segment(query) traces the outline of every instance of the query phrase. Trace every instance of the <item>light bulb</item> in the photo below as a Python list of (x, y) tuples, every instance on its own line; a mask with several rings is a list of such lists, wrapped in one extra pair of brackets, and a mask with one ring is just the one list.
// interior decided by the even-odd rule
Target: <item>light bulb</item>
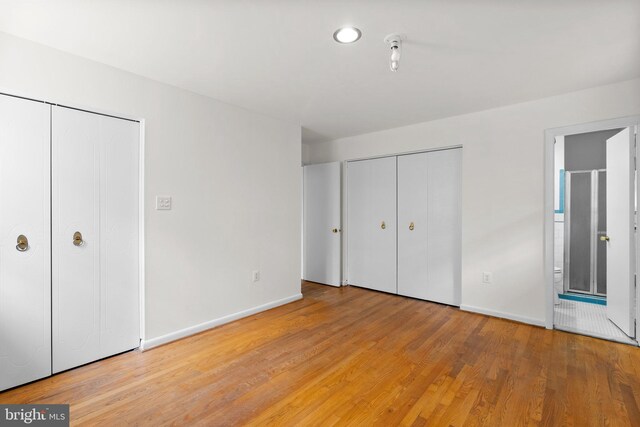
[(399, 47), (393, 47), (392, 49), (391, 60), (396, 62), (399, 61), (400, 55), (398, 48)]
[(393, 33), (386, 36), (384, 40), (392, 51), (390, 53), (389, 66), (392, 72), (396, 72), (398, 69), (401, 56), (401, 52), (402, 42), (405, 38), (405, 35)]
[(392, 51), (390, 59), (390, 69), (394, 72), (398, 70), (399, 65), (400, 55), (399, 46), (395, 45), (391, 47), (391, 51)]

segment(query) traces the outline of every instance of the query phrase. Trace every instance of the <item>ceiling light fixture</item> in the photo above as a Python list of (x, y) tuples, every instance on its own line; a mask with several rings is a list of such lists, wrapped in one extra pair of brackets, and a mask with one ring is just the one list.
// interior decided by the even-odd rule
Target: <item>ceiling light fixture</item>
[(402, 42), (405, 38), (403, 35), (394, 33), (387, 36), (384, 40), (390, 47), (391, 51), (390, 62), (390, 67), (391, 71), (397, 71), (399, 66), (399, 62), (401, 54), (401, 50)]
[(362, 33), (358, 28), (352, 27), (344, 27), (339, 29), (334, 32), (333, 37), (336, 42), (344, 44), (353, 43), (357, 41), (361, 38)]

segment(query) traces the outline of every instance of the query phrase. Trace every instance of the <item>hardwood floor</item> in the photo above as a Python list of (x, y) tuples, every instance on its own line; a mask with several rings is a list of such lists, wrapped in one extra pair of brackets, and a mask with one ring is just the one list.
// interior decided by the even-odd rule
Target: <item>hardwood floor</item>
[(303, 283), (304, 299), (146, 352), (129, 352), (0, 394), (0, 403), (70, 403), (72, 424), (101, 425), (367, 425), (502, 426), (541, 425), (574, 426), (607, 425), (613, 426), (640, 425), (640, 349), (633, 347), (459, 311), (450, 307), (351, 287), (339, 288)]

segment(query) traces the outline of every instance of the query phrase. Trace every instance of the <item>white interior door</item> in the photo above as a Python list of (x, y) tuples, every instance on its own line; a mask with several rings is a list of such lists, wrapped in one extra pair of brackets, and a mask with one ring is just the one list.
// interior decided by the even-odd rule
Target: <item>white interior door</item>
[(607, 282), (607, 317), (624, 332), (631, 337), (635, 336), (634, 314), (635, 308), (635, 291), (634, 284), (635, 262), (635, 239), (634, 210), (635, 170), (634, 163), (635, 141), (635, 135), (631, 128), (626, 128), (606, 141), (606, 159), (607, 179), (606, 188), (607, 210)]
[(304, 230), (304, 271), (303, 278), (309, 281), (336, 286), (341, 286), (341, 219), (340, 199), (341, 197), (340, 162), (304, 166), (304, 190), (303, 195), (304, 204), (303, 208), (304, 216), (303, 222)]
[[(0, 95), (0, 390), (35, 380), (51, 374), (50, 245), (50, 176), (49, 172), (50, 130), (50, 108), (48, 104)], [(27, 238), (26, 242), (19, 244), (18, 239), (21, 235)]]
[(52, 241), (53, 253), (52, 280), (53, 302), (53, 371), (58, 372), (123, 351), (137, 347), (139, 342), (138, 177), (139, 123), (60, 107), (52, 107)]
[(461, 183), (461, 148), (417, 154), (398, 156), (398, 294), (453, 305), (460, 305), (460, 291), (461, 259), (460, 251), (461, 229), (460, 215)]
[(347, 249), (348, 279), (349, 284), (397, 294), (396, 275), (396, 156), (376, 159), (348, 162), (347, 167)]

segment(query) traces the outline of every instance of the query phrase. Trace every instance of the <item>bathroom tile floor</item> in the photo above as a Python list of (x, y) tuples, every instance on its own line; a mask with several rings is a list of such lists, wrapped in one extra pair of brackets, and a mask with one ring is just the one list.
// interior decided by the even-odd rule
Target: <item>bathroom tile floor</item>
[(602, 305), (581, 302), (561, 299), (559, 305), (554, 306), (554, 325), (556, 329), (567, 331), (615, 341), (628, 344), (637, 345), (635, 341), (626, 336), (620, 329), (607, 318), (606, 313), (606, 306)]

